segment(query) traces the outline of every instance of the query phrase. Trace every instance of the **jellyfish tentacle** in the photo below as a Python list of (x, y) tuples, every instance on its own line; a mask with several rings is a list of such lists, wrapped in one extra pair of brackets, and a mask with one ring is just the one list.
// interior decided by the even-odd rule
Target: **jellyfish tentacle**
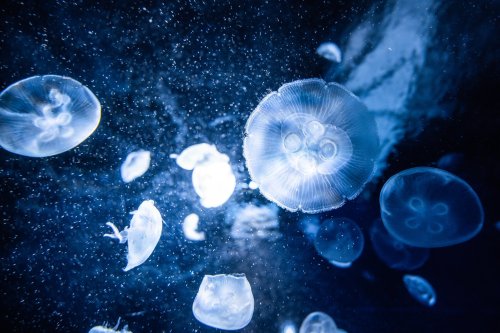
[(118, 239), (120, 244), (122, 244), (126, 242), (127, 241), (128, 231), (127, 232), (128, 227), (127, 227), (122, 231), (120, 232), (116, 226), (111, 222), (107, 222), (106, 225), (108, 225), (113, 230), (113, 234), (104, 234), (104, 237), (108, 237), (114, 239)]

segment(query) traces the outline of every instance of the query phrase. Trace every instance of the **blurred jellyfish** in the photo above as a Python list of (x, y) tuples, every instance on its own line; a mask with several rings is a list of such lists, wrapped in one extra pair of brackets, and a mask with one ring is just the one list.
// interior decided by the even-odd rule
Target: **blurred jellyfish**
[(132, 332), (128, 330), (128, 325), (126, 325), (121, 329), (123, 330), (118, 330), (118, 328), (120, 324), (121, 318), (119, 318), (117, 324), (112, 328), (111, 328), (104, 326), (96, 326), (90, 329), (88, 333), (132, 333)]
[(126, 227), (122, 232), (118, 231), (117, 227), (111, 222), (105, 223), (112, 228), (114, 234), (105, 234), (104, 236), (119, 240), (120, 243), (128, 242), (127, 266), (122, 270), (127, 271), (144, 263), (152, 253), (156, 246), (160, 238), (162, 230), (162, 218), (160, 213), (154, 205), (154, 200), (147, 200), (142, 202), (137, 211), (132, 212), (133, 217), (130, 223), (130, 228)]
[(337, 208), (343, 205), (347, 199), (354, 199), (370, 179), (374, 170), (374, 163), (378, 150), (378, 140), (375, 123), (363, 104), (351, 93), (336, 83), (327, 83), (319, 79), (305, 79), (286, 84), (277, 91), (266, 96), (250, 116), (246, 125), (246, 136), (244, 140), (244, 154), (249, 172), (253, 181), (257, 183), (261, 192), (266, 198), (291, 211), (300, 210), (307, 213), (321, 212)]
[(403, 171), (391, 177), (384, 185), (380, 194), (380, 204), (384, 225), (391, 235), (406, 244), (419, 247), (441, 247), (457, 244), (468, 240), (476, 235), (482, 228), (484, 216), (482, 205), (476, 193), (466, 182), (450, 173), (435, 168), (425, 167), (418, 167)]
[(176, 163), (182, 168), (188, 170), (193, 170), (192, 179), (193, 186), (200, 199), (202, 206), (209, 208), (217, 207), (223, 205), (230, 197), (234, 191), (236, 184), (236, 179), (232, 171), (228, 156), (217, 151), (216, 146), (203, 143), (188, 147), (179, 155), (170, 155), (176, 159)]
[(199, 217), (197, 214), (193, 213), (185, 217), (182, 228), (183, 228), (183, 232), (185, 236), (188, 240), (195, 241), (200, 241), (205, 240), (206, 237), (204, 232), (201, 232), (196, 229), (198, 229)]
[(322, 223), (314, 241), (315, 248), (319, 254), (333, 264), (340, 267), (349, 267), (351, 263), (361, 255), (364, 245), (364, 238), (361, 230), (355, 222), (346, 218), (337, 218), (333, 219), (329, 219)]
[(449, 153), (442, 156), (437, 162), (437, 166), (439, 169), (443, 169), (448, 171), (451, 172), (455, 172), (459, 170), (464, 163), (465, 157), (463, 153), (458, 153), (454, 152), (456, 153)]
[(273, 204), (258, 206), (251, 204), (247, 204), (242, 206), (236, 206), (229, 210), (227, 219), (232, 222), (230, 234), (232, 238), (243, 243), (250, 242), (254, 240), (266, 239), (267, 240), (275, 240), (281, 237), (279, 230), (278, 207)]
[(101, 113), (101, 106), (95, 95), (89, 89), (78, 82), (68, 77), (52, 75), (30, 77), (15, 83), (5, 89), (0, 95), (0, 146), (13, 153), (33, 157), (44, 157), (62, 153), (77, 146), (93, 133), (99, 124)]
[(325, 313), (321, 312), (312, 312), (305, 318), (300, 327), (299, 333), (335, 333), (339, 332), (337, 327), (334, 321), (330, 316)]
[(385, 264), (391, 268), (401, 270), (412, 270), (423, 266), (429, 257), (429, 249), (425, 248), (412, 247), (401, 242), (393, 237), (388, 233), (381, 220), (382, 219), (376, 219), (370, 229), (370, 238), (376, 254)]
[(122, 180), (126, 183), (130, 182), (143, 175), (149, 169), (151, 158), (151, 152), (143, 150), (139, 150), (128, 154), (120, 169), (121, 173)]
[(218, 275), (205, 275), (201, 284), (199, 290), (193, 303), (192, 310), (194, 315), (197, 320), (209, 326), (225, 330), (238, 330), (248, 325), (252, 318), (254, 310), (254, 299), (250, 285), (244, 274), (220, 274)]
[(299, 221), (299, 227), (304, 234), (310, 241), (314, 241), (320, 227), (320, 220), (318, 215), (304, 215)]
[(330, 42), (326, 42), (321, 44), (320, 45), (316, 51), (318, 55), (330, 61), (340, 63), (342, 60), (341, 50), (339, 48), (335, 43)]
[(297, 333), (297, 329), (295, 325), (292, 321), (288, 320), (286, 321), (284, 321), (280, 326), (280, 333)]
[(436, 302), (436, 294), (433, 288), (428, 281), (423, 278), (419, 276), (413, 275), (404, 275), (403, 281), (408, 291), (413, 298), (422, 304), (426, 306), (433, 306)]

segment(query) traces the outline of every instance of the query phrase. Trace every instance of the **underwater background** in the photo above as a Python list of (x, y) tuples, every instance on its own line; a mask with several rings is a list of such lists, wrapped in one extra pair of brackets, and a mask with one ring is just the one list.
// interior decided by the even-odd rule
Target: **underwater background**
[[(85, 332), (106, 322), (112, 327), (119, 317), (134, 332), (216, 332), (194, 319), (191, 307), (204, 274), (244, 273), (251, 284), (256, 306), (252, 321), (241, 332), (282, 332), (283, 323), (292, 322), (297, 328), (309, 312), (320, 311), (330, 314), (340, 328), (350, 332), (500, 332), (500, 105), (498, 95), (500, 76), (499, 1), (280, 1), (43, 1), (7, 1), (0, 4), (0, 89), (32, 75), (54, 74), (72, 77), (91, 89), (102, 104), (102, 119), (96, 131), (78, 147), (59, 155), (43, 158), (24, 157), (0, 149), (0, 327), (2, 332)], [(246, 204), (271, 205), (264, 197), (247, 186), (250, 180), (242, 153), (245, 122), (263, 97), (289, 81), (316, 77), (342, 84), (362, 99), (377, 122), (382, 150), (376, 164), (376, 175), (357, 199), (347, 202), (342, 208), (315, 215), (288, 212), (271, 206), (270, 212), (280, 222), (254, 226), (244, 235), (235, 235), (233, 227)], [(432, 249), (425, 265), (409, 273), (421, 275), (431, 282), (437, 294), (437, 304), (427, 309), (410, 297), (401, 279), (406, 272), (388, 268), (376, 255), (369, 239), (369, 229), (380, 214), (378, 196), (385, 181), (397, 172), (416, 166), (440, 167), (464, 179), (476, 191), (484, 207), (485, 219), (482, 231), (470, 241), (449, 247)], [(178, 167), (171, 155), (204, 141), (228, 156), (238, 184), (232, 197), (220, 208), (204, 208), (199, 202), (191, 183), (191, 173)], [(164, 220), (163, 233), (155, 251), (144, 264), (124, 273), (126, 248), (105, 237), (107, 220), (123, 227), (130, 222), (130, 213), (148, 198), (154, 201)], [(346, 217), (358, 222), (367, 240), (361, 257), (348, 268), (337, 268), (317, 254), (307, 228), (324, 219)], [(153, 162), (145, 175), (127, 184), (120, 179), (120, 166), (130, 152), (140, 149), (150, 150)], [(207, 240), (196, 242), (185, 239), (181, 221), (190, 213), (197, 213)], [(329, 41), (336, 43), (342, 52), (342, 62), (331, 62), (315, 53), (319, 44)]]

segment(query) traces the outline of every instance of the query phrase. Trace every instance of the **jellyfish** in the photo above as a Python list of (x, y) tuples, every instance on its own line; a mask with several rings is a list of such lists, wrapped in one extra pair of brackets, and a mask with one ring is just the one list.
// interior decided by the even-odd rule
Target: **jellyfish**
[(236, 179), (232, 171), (228, 156), (217, 151), (215, 146), (204, 143), (191, 146), (187, 148), (179, 155), (170, 155), (176, 158), (176, 163), (182, 168), (188, 170), (193, 170), (192, 181), (195, 191), (200, 198), (200, 202), (204, 207), (209, 208), (218, 207), (224, 204), (231, 196), (234, 191), (236, 184)]
[(413, 275), (404, 275), (403, 281), (408, 291), (413, 298), (423, 305), (431, 307), (436, 303), (436, 294), (433, 288), (429, 282), (425, 279), (419, 276)]
[(334, 265), (341, 267), (349, 267), (353, 261), (357, 259), (361, 255), (364, 245), (364, 238), (361, 230), (355, 222), (346, 218), (337, 218), (333, 219), (329, 219), (322, 223), (319, 229), (314, 242), (315, 247), (318, 253)]
[(195, 241), (200, 241), (205, 240), (205, 233), (197, 230), (198, 229), (199, 217), (197, 214), (193, 213), (185, 217), (184, 219), (182, 229), (183, 227), (183, 232), (185, 236), (188, 240)]
[(123, 330), (118, 330), (118, 328), (120, 324), (121, 318), (119, 318), (116, 325), (112, 328), (107, 327), (106, 325), (104, 326), (99, 325), (94, 327), (90, 329), (88, 333), (132, 333), (132, 332), (128, 330), (128, 325), (126, 325), (121, 329)]
[(319, 312), (314, 312), (309, 314), (304, 320), (300, 326), (299, 333), (338, 333), (339, 331), (334, 321), (330, 316), (325, 313), (317, 311)]
[(318, 55), (330, 61), (340, 63), (342, 60), (342, 56), (341, 51), (337, 45), (335, 43), (331, 42), (327, 42), (320, 44), (316, 51)]
[(409, 246), (401, 242), (389, 234), (382, 223), (381, 219), (376, 219), (370, 229), (370, 238), (376, 254), (385, 264), (391, 268), (401, 270), (412, 270), (423, 266), (429, 257), (429, 249)]
[(296, 333), (297, 331), (296, 326), (292, 321), (288, 320), (285, 320), (280, 326), (280, 333)]
[(196, 319), (206, 325), (225, 330), (238, 330), (248, 325), (252, 318), (254, 310), (254, 299), (250, 285), (244, 274), (221, 274), (217, 275), (205, 275), (193, 303), (192, 310)]
[(16, 154), (33, 157), (46, 157), (62, 153), (77, 146), (93, 133), (99, 124), (101, 113), (101, 106), (95, 95), (86, 87), (72, 78), (54, 75), (47, 75), (43, 76), (34, 76), (15, 83), (6, 88), (0, 95), (0, 146), (9, 151)]
[(384, 185), (380, 194), (380, 204), (383, 223), (390, 234), (403, 243), (418, 247), (442, 247), (461, 243), (474, 237), (482, 228), (484, 217), (482, 205), (476, 193), (465, 181), (450, 173), (439, 169), (427, 167), (418, 167), (403, 171), (391, 177)]
[(264, 98), (250, 116), (246, 125), (246, 136), (244, 140), (244, 156), (252, 180), (257, 183), (261, 192), (266, 198), (291, 211), (302, 211), (306, 213), (314, 213), (326, 211), (340, 207), (349, 199), (353, 199), (359, 194), (374, 172), (374, 163), (378, 150), (378, 138), (374, 120), (357, 97), (336, 83), (327, 83), (319, 79), (305, 79), (286, 84), (276, 92), (272, 92)]
[(243, 245), (254, 240), (264, 240), (273, 241), (281, 237), (279, 230), (278, 207), (273, 204), (259, 206), (250, 204), (236, 206), (229, 210), (226, 218), (231, 221), (231, 228), (230, 235), (242, 245)]
[(127, 266), (122, 270), (127, 271), (140, 265), (146, 261), (152, 253), (156, 246), (160, 238), (162, 230), (162, 218), (159, 211), (154, 205), (154, 200), (145, 200), (139, 207), (137, 211), (132, 212), (133, 217), (130, 223), (130, 228), (126, 227), (121, 233), (116, 226), (110, 222), (105, 223), (113, 229), (113, 234), (105, 234), (104, 236), (119, 240), (120, 244), (128, 242)]
[(143, 150), (139, 150), (128, 154), (120, 169), (121, 173), (122, 180), (126, 183), (130, 182), (143, 175), (149, 168), (151, 160), (151, 152)]

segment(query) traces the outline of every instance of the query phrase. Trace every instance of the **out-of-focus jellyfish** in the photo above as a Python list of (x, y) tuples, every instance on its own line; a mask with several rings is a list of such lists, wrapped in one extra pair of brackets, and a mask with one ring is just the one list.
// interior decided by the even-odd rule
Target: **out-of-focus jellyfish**
[(260, 239), (264, 240), (275, 240), (281, 237), (279, 230), (278, 207), (273, 204), (258, 206), (251, 204), (247, 204), (242, 206), (236, 206), (229, 210), (227, 219), (232, 222), (230, 236), (238, 241), (247, 242)]
[(437, 162), (437, 166), (439, 169), (443, 169), (450, 172), (454, 172), (458, 171), (463, 164), (465, 159), (465, 157), (463, 153), (459, 153), (455, 152), (453, 153), (449, 153), (442, 156)]
[(300, 210), (307, 213), (321, 212), (337, 208), (343, 205), (347, 199), (353, 199), (359, 194), (374, 172), (374, 161), (378, 152), (378, 139), (374, 120), (357, 97), (336, 83), (328, 83), (319, 79), (305, 79), (283, 85), (277, 92), (272, 92), (262, 100), (247, 121), (244, 143), (244, 155), (251, 178), (258, 184), (261, 192), (266, 198), (291, 211)]
[(338, 333), (340, 332), (336, 325), (334, 321), (330, 316), (325, 313), (319, 311), (311, 313), (305, 318), (300, 327), (299, 333)]
[(95, 95), (86, 87), (77, 81), (68, 77), (52, 75), (30, 77), (15, 83), (6, 88), (0, 95), (0, 146), (13, 153), (34, 157), (44, 157), (62, 153), (77, 146), (93, 133), (99, 124), (101, 113), (101, 106)]
[(314, 241), (320, 227), (320, 220), (318, 215), (304, 215), (299, 221), (299, 227), (304, 234), (310, 241)]
[(151, 160), (151, 152), (143, 150), (139, 150), (128, 154), (120, 169), (121, 173), (122, 180), (126, 183), (130, 182), (143, 175), (149, 169)]
[(90, 329), (88, 333), (132, 333), (132, 332), (128, 330), (128, 325), (126, 325), (120, 330), (118, 330), (120, 323), (121, 318), (119, 318), (117, 324), (112, 328), (106, 326), (96, 326)]
[(468, 240), (476, 235), (482, 228), (484, 216), (482, 205), (476, 193), (465, 181), (443, 170), (427, 167), (418, 167), (403, 171), (391, 177), (384, 185), (380, 194), (380, 204), (382, 215), (382, 219), (386, 228), (392, 236), (409, 245), (420, 247), (442, 247), (460, 243)]
[(393, 237), (388, 233), (381, 220), (382, 219), (376, 219), (370, 229), (370, 238), (376, 254), (385, 264), (391, 268), (401, 270), (411, 270), (419, 268), (426, 262), (429, 257), (429, 249), (425, 248), (413, 247), (405, 244)]
[(197, 320), (209, 326), (225, 330), (237, 330), (246, 326), (251, 321), (254, 310), (254, 299), (250, 285), (244, 274), (220, 274), (218, 275), (205, 275), (201, 284), (199, 290), (193, 303), (192, 310), (194, 315)]
[(177, 164), (182, 168), (188, 170), (193, 170), (192, 179), (193, 186), (200, 199), (201, 204), (207, 208), (211, 208), (220, 206), (228, 200), (234, 191), (236, 184), (236, 179), (232, 171), (228, 156), (217, 151), (215, 146), (204, 143), (191, 146), (187, 148), (179, 155), (170, 155), (176, 158)]
[(318, 55), (330, 61), (336, 62), (339, 63), (342, 61), (342, 56), (340, 48), (334, 43), (332, 42), (327, 42), (320, 44), (316, 51)]
[(291, 321), (289, 320), (285, 320), (280, 326), (280, 333), (297, 333), (297, 329), (295, 324)]
[(133, 217), (130, 223), (130, 228), (126, 228), (120, 232), (112, 222), (105, 223), (112, 228), (114, 234), (105, 234), (104, 236), (119, 240), (120, 243), (128, 242), (127, 266), (122, 270), (127, 271), (140, 265), (146, 261), (152, 253), (156, 246), (160, 238), (162, 230), (162, 218), (160, 213), (154, 205), (154, 200), (147, 200), (142, 202), (137, 211), (132, 212)]
[(188, 240), (195, 241), (200, 241), (205, 240), (206, 237), (204, 232), (201, 232), (196, 229), (198, 229), (199, 217), (197, 214), (193, 213), (185, 217), (183, 223), (182, 229), (185, 236)]
[(324, 221), (321, 225), (314, 242), (315, 247), (318, 253), (330, 262), (340, 267), (349, 267), (351, 263), (361, 255), (364, 245), (364, 237), (360, 228), (354, 221), (346, 218), (336, 218)]
[(426, 306), (433, 306), (436, 302), (436, 294), (433, 288), (429, 282), (423, 278), (419, 276), (413, 275), (404, 275), (403, 281), (408, 291), (413, 298), (422, 304)]

